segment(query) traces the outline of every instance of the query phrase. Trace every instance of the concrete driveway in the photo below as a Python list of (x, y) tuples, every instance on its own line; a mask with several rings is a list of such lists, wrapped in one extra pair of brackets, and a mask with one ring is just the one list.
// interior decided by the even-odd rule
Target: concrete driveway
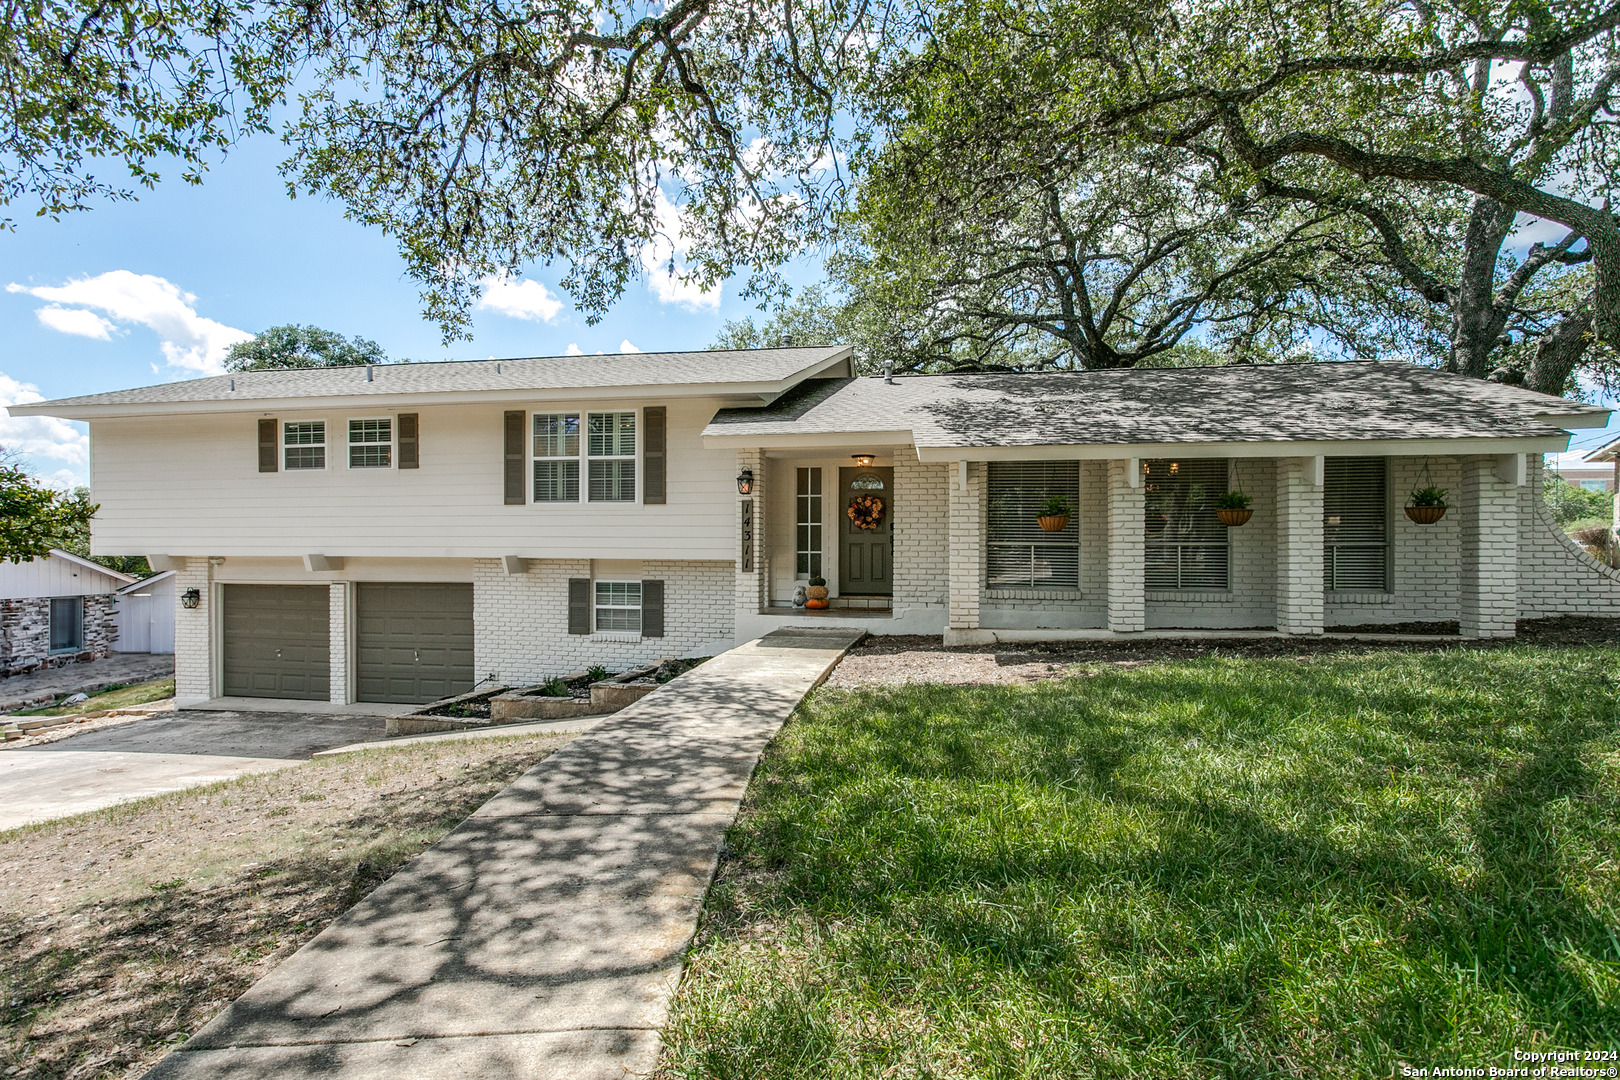
[(186, 710), (169, 713), (27, 749), (0, 750), (0, 830), (98, 809), (130, 800), (296, 764), (325, 749), (383, 738), (386, 726), (383, 717), (297, 713), (248, 713)]

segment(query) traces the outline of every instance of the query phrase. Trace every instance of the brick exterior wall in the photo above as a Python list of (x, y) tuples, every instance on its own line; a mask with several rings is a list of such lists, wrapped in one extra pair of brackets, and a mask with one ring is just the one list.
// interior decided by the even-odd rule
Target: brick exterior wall
[(1292, 457), (1276, 463), (1274, 479), (1275, 501), (1275, 627), (1285, 633), (1314, 634), (1323, 632), (1325, 614), (1323, 488), (1314, 482), (1312, 460)]
[(1502, 481), (1497, 475), (1495, 457), (1472, 457), (1463, 459), (1460, 503), (1458, 507), (1460, 550), (1459, 566), (1461, 589), (1459, 616), (1462, 635), (1470, 637), (1509, 637), (1514, 634), (1517, 615), (1518, 513), (1519, 507), (1517, 486)]
[(330, 651), (329, 702), (346, 705), (350, 700), (348, 677), (350, 605), (350, 588), (345, 582), (332, 582), (329, 586), (329, 647)]
[(735, 537), (741, 538), (743, 506), (751, 501), (753, 510), (753, 570), (743, 573), (741, 558), (734, 562), (733, 607), (736, 614), (755, 614), (768, 604), (769, 574), (769, 549), (766, 536), (767, 525), (766, 500), (767, 481), (763, 451), (750, 449), (737, 451), (738, 476), (746, 469), (752, 471), (754, 478), (751, 498), (738, 497), (735, 514)]
[(1276, 487), (1276, 462), (1268, 459), (1240, 459), (1237, 463), (1237, 485), (1253, 498), (1254, 515), (1246, 525), (1228, 529), (1228, 588), (1223, 591), (1149, 591), (1146, 595), (1146, 626), (1150, 629), (1177, 628), (1269, 628), (1276, 624), (1278, 541), (1278, 497)]
[(950, 466), (949, 499), (949, 628), (954, 629), (977, 629), (980, 624), (980, 610), (984, 579), (984, 552), (986, 492), (986, 464), (972, 461), (968, 465), (965, 485), (956, 466)]
[(529, 684), (600, 664), (616, 671), (665, 657), (691, 657), (729, 646), (734, 633), (732, 588), (735, 580), (734, 564), (721, 562), (643, 560), (640, 578), (663, 580), (665, 589), (665, 637), (624, 640), (621, 635), (568, 634), (568, 579), (592, 576), (590, 560), (529, 560), (525, 574), (507, 575), (499, 559), (474, 559), (475, 677), (511, 684)]
[[(1111, 460), (1107, 464), (1106, 509), (1106, 627), (1117, 632), (1141, 631), (1146, 625), (1146, 608), (1144, 586), (1144, 563), (1145, 487), (1130, 485), (1129, 461)], [(1140, 483), (1143, 478), (1139, 475), (1134, 478)]]
[(115, 614), (117, 598), (112, 594), (83, 595), (83, 648), (71, 652), (51, 653), (49, 638), (50, 598), (24, 598), (0, 600), (0, 677), (7, 677), (45, 668), (58, 667), (108, 656), (117, 637)]
[[(175, 580), (175, 649), (176, 695), (178, 701), (200, 701), (212, 696), (211, 624), (214, 617), (215, 598), (210, 591), (211, 569), (208, 558), (190, 556), (177, 565)], [(183, 594), (191, 588), (199, 589), (203, 601), (198, 609), (185, 609), (182, 602)]]
[(941, 606), (947, 604), (950, 592), (949, 536), (951, 465), (918, 462), (910, 452), (897, 451), (894, 458), (893, 537), (893, 603), (895, 608), (925, 605)]
[(1620, 616), (1620, 572), (1601, 564), (1568, 538), (1549, 515), (1539, 493), (1543, 479), (1541, 462), (1532, 456), (1529, 483), (1519, 493), (1519, 553), (1517, 586), (1519, 617), (1527, 619), (1562, 616)]

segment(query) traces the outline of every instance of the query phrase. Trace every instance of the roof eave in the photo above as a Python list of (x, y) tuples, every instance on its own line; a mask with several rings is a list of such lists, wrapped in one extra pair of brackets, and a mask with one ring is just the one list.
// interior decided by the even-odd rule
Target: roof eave
[(972, 446), (932, 444), (916, 446), (920, 462), (1036, 460), (1093, 460), (1172, 457), (1183, 458), (1216, 457), (1269, 458), (1359, 455), (1380, 456), (1438, 456), (1468, 454), (1555, 453), (1568, 448), (1568, 434), (1533, 436), (1383, 439), (1226, 441), (1113, 444)]
[(46, 558), (56, 558), (93, 571), (113, 579), (122, 581), (129, 584), (135, 583), (138, 579), (132, 575), (125, 574), (111, 569), (93, 561), (58, 548), (52, 548)]

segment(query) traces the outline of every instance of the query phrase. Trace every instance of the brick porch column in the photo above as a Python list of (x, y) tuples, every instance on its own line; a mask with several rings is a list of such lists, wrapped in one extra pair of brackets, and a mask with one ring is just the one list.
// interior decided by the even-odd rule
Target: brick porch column
[(1474, 456), (1461, 459), (1462, 481), (1458, 508), (1460, 537), (1461, 633), (1468, 638), (1510, 637), (1515, 634), (1517, 611), (1518, 486), (1498, 476), (1498, 459), (1493, 456)]
[(1107, 629), (1117, 632), (1137, 632), (1145, 629), (1145, 611), (1144, 490), (1139, 462), (1132, 460), (1109, 460), (1107, 464), (1106, 523), (1107, 549), (1106, 595), (1107, 603)]
[[(751, 496), (737, 496), (735, 544), (736, 555), (735, 602), (737, 615), (751, 617), (758, 615), (767, 601), (768, 577), (766, 562), (765, 524), (766, 520), (765, 503), (766, 483), (763, 451), (757, 448), (737, 451), (737, 476), (744, 470), (751, 470), (754, 479)], [(745, 539), (745, 530), (751, 533), (751, 539)]]
[(330, 582), (329, 590), (329, 702), (336, 704), (348, 704), (351, 700), (348, 673), (348, 629), (350, 618), (347, 582)]
[[(211, 590), (212, 571), (208, 558), (203, 556), (175, 557), (175, 653), (176, 699), (182, 705), (200, 702), (212, 697), (212, 635), (210, 624), (214, 616), (214, 596)], [(185, 592), (194, 588), (200, 592), (201, 602), (197, 609), (186, 609), (182, 603)]]
[(1280, 632), (1290, 634), (1321, 634), (1324, 629), (1324, 494), (1321, 458), (1284, 458), (1276, 464), (1276, 626)]
[(979, 627), (984, 567), (985, 478), (987, 465), (983, 461), (953, 464), (949, 484), (949, 536), (948, 540), (949, 610), (949, 628), (955, 630), (973, 630)]

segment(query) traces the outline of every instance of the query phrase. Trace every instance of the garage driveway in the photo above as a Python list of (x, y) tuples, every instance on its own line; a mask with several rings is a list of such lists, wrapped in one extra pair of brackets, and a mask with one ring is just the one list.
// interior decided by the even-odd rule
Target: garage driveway
[(385, 737), (385, 721), (382, 717), (296, 713), (228, 712), (182, 710), (25, 749), (0, 750), (0, 830), (99, 809), (130, 800), (283, 767), (307, 760), (321, 750)]

